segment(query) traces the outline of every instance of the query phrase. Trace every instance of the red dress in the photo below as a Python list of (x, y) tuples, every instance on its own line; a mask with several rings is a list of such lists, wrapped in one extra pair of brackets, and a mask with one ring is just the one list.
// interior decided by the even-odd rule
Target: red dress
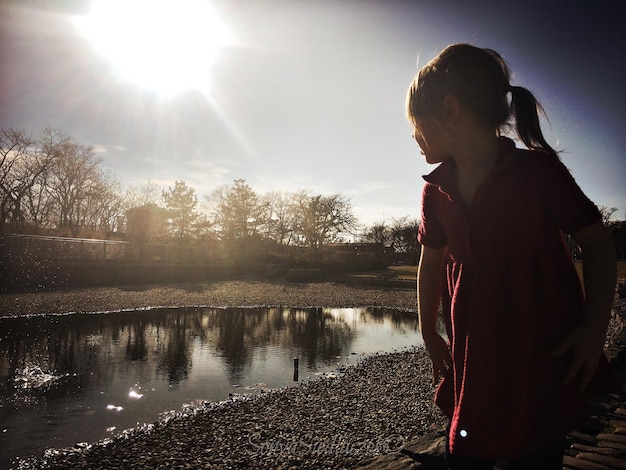
[[(454, 366), (438, 387), (435, 401), (451, 420), (449, 440), (451, 453), (461, 456), (501, 459), (520, 457), (551, 444), (581, 424), (587, 416), (587, 394), (580, 392), (575, 385), (564, 385), (562, 381), (570, 357), (552, 358), (551, 351), (567, 332), (582, 321), (584, 294), (562, 233), (573, 233), (602, 219), (598, 209), (582, 192), (564, 165), (555, 157), (544, 152), (516, 149), (511, 139), (501, 138), (501, 153), (493, 170), (476, 192), (471, 208), (466, 209), (456, 190), (453, 162), (445, 162), (424, 178), (427, 182), (423, 190), (422, 219), (418, 238), (422, 245), (434, 248), (448, 247), (443, 307)], [(604, 356), (586, 393), (620, 393), (620, 387)]]

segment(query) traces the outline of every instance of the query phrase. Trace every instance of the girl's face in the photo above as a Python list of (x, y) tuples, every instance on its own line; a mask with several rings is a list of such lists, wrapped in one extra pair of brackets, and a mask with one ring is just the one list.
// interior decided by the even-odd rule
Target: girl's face
[(448, 138), (443, 125), (441, 123), (431, 120), (425, 120), (417, 123), (412, 132), (412, 137), (420, 148), (421, 152), (424, 156), (427, 163), (434, 164), (441, 162), (451, 157), (448, 151)]

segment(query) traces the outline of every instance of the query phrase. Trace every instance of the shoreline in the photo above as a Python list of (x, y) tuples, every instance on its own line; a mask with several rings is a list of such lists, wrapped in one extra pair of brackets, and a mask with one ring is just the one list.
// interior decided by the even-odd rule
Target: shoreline
[(356, 468), (375, 463), (380, 456), (398, 454), (410, 444), (441, 442), (446, 419), (432, 402), (432, 390), (428, 359), (423, 348), (397, 352), (368, 355), (356, 364), (339, 370), (338, 374), (242, 399), (226, 402), (202, 404), (171, 413), (160, 421), (123, 432), (111, 440), (47, 452), (47, 458), (24, 461), (19, 468), (59, 469), (64, 468), (96, 469), (101, 468), (293, 468), (318, 469)]
[(55, 314), (109, 312), (164, 307), (199, 306), (222, 307), (279, 306), (290, 307), (358, 307), (381, 306), (416, 312), (416, 289), (376, 287), (329, 282), (294, 283), (250, 279), (176, 284), (162, 286), (158, 285), (90, 288), (11, 293), (0, 293), (0, 317)]

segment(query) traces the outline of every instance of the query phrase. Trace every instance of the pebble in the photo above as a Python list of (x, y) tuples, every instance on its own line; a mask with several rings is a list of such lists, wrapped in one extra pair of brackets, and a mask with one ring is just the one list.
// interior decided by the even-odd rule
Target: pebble
[(97, 443), (67, 452), (48, 453), (48, 457), (33, 462), (33, 468), (52, 469), (68, 468), (97, 469), (106, 461), (108, 468), (244, 468), (252, 465), (256, 468), (353, 468), (362, 461), (388, 453), (400, 451), (405, 442), (416, 439), (434, 429), (441, 431), (445, 426), (445, 416), (434, 406), (429, 361), (424, 350), (417, 348), (399, 352), (367, 356), (355, 365), (344, 368), (332, 378), (328, 377), (273, 391), (244, 400), (201, 404), (196, 409), (156, 423), (150, 427), (127, 431), (107, 443)]

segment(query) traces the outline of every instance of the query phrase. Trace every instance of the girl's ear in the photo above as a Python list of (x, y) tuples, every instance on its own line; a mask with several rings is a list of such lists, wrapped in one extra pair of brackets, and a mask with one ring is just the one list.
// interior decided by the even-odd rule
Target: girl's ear
[(443, 102), (444, 115), (448, 119), (456, 120), (459, 117), (461, 109), (461, 105), (458, 99), (455, 95), (451, 94), (447, 94)]

